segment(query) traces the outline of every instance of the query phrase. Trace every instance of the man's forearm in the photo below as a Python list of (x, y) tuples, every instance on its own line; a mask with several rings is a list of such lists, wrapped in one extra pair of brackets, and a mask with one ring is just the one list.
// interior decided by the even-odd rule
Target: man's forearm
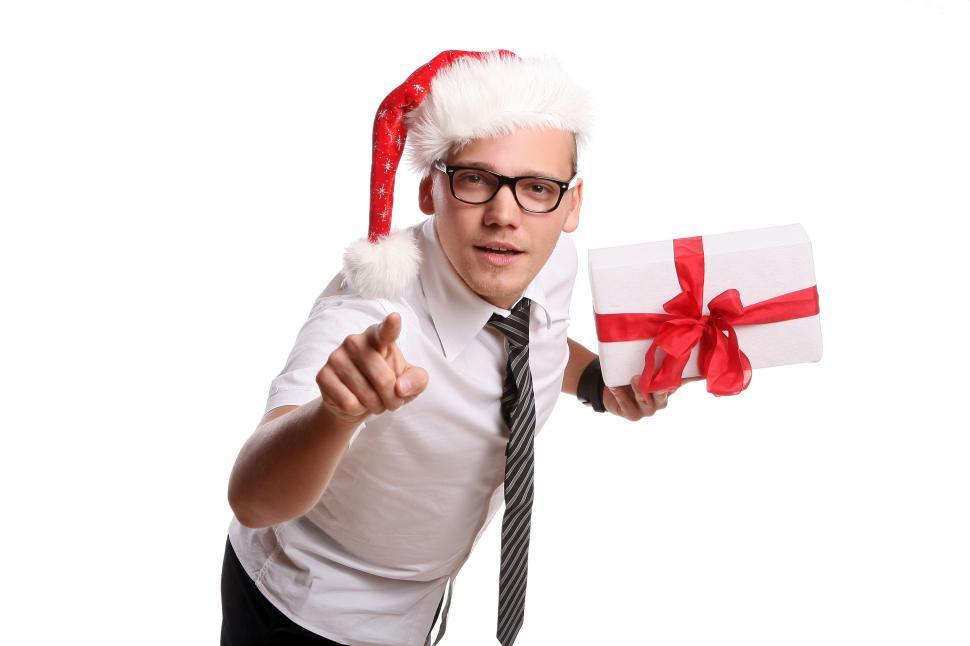
[(562, 392), (573, 395), (576, 395), (579, 379), (583, 371), (597, 356), (596, 354), (577, 342), (567, 337), (567, 342), (569, 350), (569, 358), (564, 373), (562, 385)]
[(355, 431), (359, 424), (335, 419), (325, 410), (320, 397), (283, 415), (262, 423), (242, 447), (232, 471), (229, 488), (230, 503), (239, 521), (248, 527), (266, 527), (300, 516), (312, 507), (324, 492)]

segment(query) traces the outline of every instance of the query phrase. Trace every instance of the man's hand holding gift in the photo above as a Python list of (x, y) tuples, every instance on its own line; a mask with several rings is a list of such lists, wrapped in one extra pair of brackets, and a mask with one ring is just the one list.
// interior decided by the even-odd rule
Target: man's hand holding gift
[[(637, 421), (644, 417), (651, 417), (656, 411), (666, 407), (669, 396), (678, 390), (678, 388), (666, 391), (652, 392), (648, 398), (644, 398), (637, 387), (637, 382), (641, 376), (635, 375), (631, 380), (631, 384), (620, 387), (614, 387), (604, 386), (603, 397), (603, 404), (608, 412), (625, 418), (631, 421)], [(693, 381), (704, 379), (704, 375), (699, 375), (682, 379), (681, 385)]]

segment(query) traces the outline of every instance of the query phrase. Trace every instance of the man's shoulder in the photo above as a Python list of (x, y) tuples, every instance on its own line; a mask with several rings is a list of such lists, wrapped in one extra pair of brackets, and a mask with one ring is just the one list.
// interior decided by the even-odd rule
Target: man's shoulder
[(389, 312), (401, 307), (409, 307), (411, 288), (400, 298), (391, 299), (383, 298), (366, 298), (360, 295), (347, 278), (343, 270), (339, 270), (318, 296), (315, 305), (340, 306), (364, 310)]
[(396, 312), (404, 318), (410, 318), (414, 308), (411, 303), (413, 286), (408, 289), (406, 294), (399, 298), (390, 299), (384, 298), (363, 298), (346, 279), (342, 269), (331, 280), (314, 301), (308, 319), (325, 319), (339, 326), (359, 326), (365, 323), (369, 324), (382, 321), (389, 313)]

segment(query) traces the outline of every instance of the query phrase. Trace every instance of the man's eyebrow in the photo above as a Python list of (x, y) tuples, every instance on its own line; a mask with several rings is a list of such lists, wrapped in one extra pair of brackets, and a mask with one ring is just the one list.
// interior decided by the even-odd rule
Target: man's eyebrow
[[(495, 166), (487, 162), (470, 160), (461, 160), (452, 162), (452, 165), (463, 166), (473, 166), (494, 172), (499, 173)], [(553, 178), (557, 178), (557, 174), (541, 171), (529, 169), (526, 169), (517, 174), (520, 175), (526, 175), (539, 176)]]

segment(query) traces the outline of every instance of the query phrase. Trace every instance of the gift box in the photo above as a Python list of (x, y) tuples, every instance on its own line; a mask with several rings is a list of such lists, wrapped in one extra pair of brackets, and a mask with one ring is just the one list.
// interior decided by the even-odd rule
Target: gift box
[(820, 361), (822, 349), (818, 299), (811, 244), (805, 228), (795, 224), (594, 249), (589, 250), (589, 270), (601, 368), (607, 386), (627, 386), (636, 375), (641, 394), (680, 387), (682, 378), (705, 375), (708, 392), (717, 396), (738, 394), (749, 386), (754, 368)]

